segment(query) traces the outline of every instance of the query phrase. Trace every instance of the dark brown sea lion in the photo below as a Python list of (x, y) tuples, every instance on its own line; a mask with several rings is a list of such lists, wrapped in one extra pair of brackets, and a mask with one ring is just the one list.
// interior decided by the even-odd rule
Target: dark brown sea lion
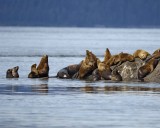
[(43, 55), (39, 64), (37, 68), (39, 76), (40, 77), (48, 77), (49, 75), (49, 70), (48, 57), (47, 55)]
[(122, 81), (122, 76), (119, 74), (118, 69), (117, 71), (116, 69), (112, 71), (111, 80), (114, 81)]
[(17, 66), (11, 69), (8, 69), (6, 73), (6, 78), (19, 78), (18, 69), (19, 71), (19, 66)]
[(67, 79), (72, 78), (74, 74), (76, 74), (79, 70), (81, 63), (79, 64), (70, 65), (64, 68), (59, 71), (58, 70), (57, 76), (58, 78)]
[(151, 59), (144, 65), (139, 68), (138, 73), (138, 79), (143, 81), (144, 76), (145, 77), (153, 71), (157, 65), (159, 61), (156, 59), (153, 58)]
[(36, 66), (38, 65), (34, 64), (31, 66), (31, 71), (28, 76), (28, 78), (39, 78), (39, 74), (37, 69)]
[(136, 50), (133, 54), (133, 56), (136, 58), (140, 58), (141, 60), (145, 60), (150, 54), (146, 51), (141, 49)]

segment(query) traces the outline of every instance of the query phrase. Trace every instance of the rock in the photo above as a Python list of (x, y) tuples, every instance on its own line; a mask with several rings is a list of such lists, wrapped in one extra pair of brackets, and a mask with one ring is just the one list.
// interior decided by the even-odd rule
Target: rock
[(144, 61), (140, 60), (142, 59), (136, 58), (135, 61), (131, 62), (127, 61), (123, 63), (119, 66), (117, 67), (113, 67), (115, 68), (114, 71), (116, 69), (121, 76), (122, 77), (122, 81), (138, 81), (138, 70), (144, 63)]

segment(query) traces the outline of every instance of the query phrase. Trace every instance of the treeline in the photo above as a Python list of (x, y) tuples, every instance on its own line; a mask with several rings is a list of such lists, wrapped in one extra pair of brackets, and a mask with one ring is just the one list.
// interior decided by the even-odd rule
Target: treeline
[(73, 26), (80, 27), (160, 27), (160, 0), (0, 0), (0, 26), (4, 25), (9, 26), (7, 25), (26, 26), (62, 26), (75, 27)]

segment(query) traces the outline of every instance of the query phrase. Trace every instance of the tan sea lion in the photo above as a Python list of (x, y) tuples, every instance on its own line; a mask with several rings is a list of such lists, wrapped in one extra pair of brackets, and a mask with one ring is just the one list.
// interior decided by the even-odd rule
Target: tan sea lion
[(48, 77), (49, 75), (49, 70), (48, 57), (47, 55), (43, 55), (39, 64), (37, 68), (39, 76), (40, 77)]
[(134, 61), (134, 57), (130, 54), (121, 52), (120, 54), (112, 56), (106, 63), (106, 65), (111, 66), (118, 64), (118, 63), (121, 64), (126, 61), (131, 61), (129, 62)]
[(37, 65), (35, 64), (34, 63), (31, 67), (31, 71), (28, 76), (28, 78), (39, 78), (39, 74), (37, 68), (36, 69)]
[(111, 79), (111, 72), (112, 72), (110, 68), (111, 67), (107, 65), (103, 62), (102, 62), (98, 59), (97, 58), (97, 63), (99, 72), (102, 78), (102, 79), (109, 80)]
[(140, 58), (141, 60), (145, 60), (150, 54), (146, 51), (141, 49), (136, 50), (133, 54), (133, 56), (136, 58)]
[(145, 77), (153, 71), (157, 65), (159, 61), (156, 59), (153, 58), (151, 59), (144, 65), (139, 68), (138, 73), (138, 78), (139, 80), (143, 80), (144, 76)]
[(104, 61), (105, 64), (111, 57), (112, 56), (108, 48), (107, 48), (105, 52)]
[(160, 48), (158, 49), (152, 53), (154, 54), (152, 55), (160, 53)]

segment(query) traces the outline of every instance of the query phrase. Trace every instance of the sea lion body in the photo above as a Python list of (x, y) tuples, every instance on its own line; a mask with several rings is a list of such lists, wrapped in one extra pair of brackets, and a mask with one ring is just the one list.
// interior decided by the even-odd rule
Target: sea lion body
[(139, 80), (143, 80), (144, 76), (145, 77), (153, 71), (157, 65), (159, 61), (156, 59), (153, 58), (151, 59), (144, 65), (139, 68), (138, 73), (138, 78)]
[(135, 58), (140, 58), (141, 60), (145, 60), (150, 54), (146, 51), (141, 49), (137, 50), (133, 53), (133, 55)]
[(38, 65), (34, 64), (31, 66), (31, 71), (28, 76), (28, 78), (39, 78), (39, 76), (38, 71), (36, 67)]

